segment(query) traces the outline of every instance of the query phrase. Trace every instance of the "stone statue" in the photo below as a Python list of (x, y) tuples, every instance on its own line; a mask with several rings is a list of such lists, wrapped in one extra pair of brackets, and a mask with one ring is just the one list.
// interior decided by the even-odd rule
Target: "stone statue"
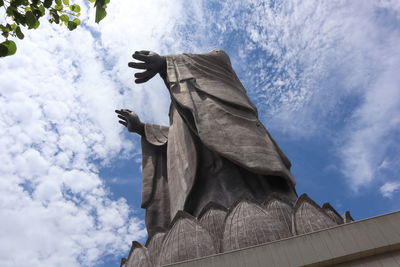
[(228, 208), (241, 199), (251, 199), (261, 203), (272, 193), (281, 195), (293, 203), (297, 198), (294, 179), (290, 172), (291, 163), (280, 149), (269, 133), (259, 120), (257, 108), (250, 101), (243, 86), (233, 70), (229, 57), (224, 51), (216, 49), (204, 54), (185, 54), (161, 56), (153, 52), (147, 51), (135, 52), (132, 57), (141, 62), (129, 62), (129, 67), (146, 70), (135, 74), (136, 83), (144, 83), (159, 73), (171, 95), (170, 118), (170, 127), (141, 122), (137, 114), (127, 109), (116, 110), (121, 124), (127, 127), (129, 131), (142, 135), (143, 178), (142, 185), (142, 208), (146, 209), (146, 222), (149, 238), (157, 232), (166, 230), (177, 212), (182, 210), (196, 217), (208, 203), (212, 202)]

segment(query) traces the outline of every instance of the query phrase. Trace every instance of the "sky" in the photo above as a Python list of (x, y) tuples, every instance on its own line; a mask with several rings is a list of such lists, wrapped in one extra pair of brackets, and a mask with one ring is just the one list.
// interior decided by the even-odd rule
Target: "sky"
[(114, 109), (128, 108), (137, 112), (142, 121), (168, 125), (169, 95), (159, 76), (143, 85), (134, 85), (133, 70), (126, 66), (135, 50), (152, 50), (161, 54), (200, 53), (216, 48), (224, 49), (230, 56), (233, 66), (259, 111), (260, 118), (292, 163), (292, 173), (296, 177), (298, 194), (306, 193), (319, 204), (329, 202), (341, 213), (349, 210), (356, 220), (400, 210), (400, 2), (396, 0), (338, 0), (324, 1), (312, 0), (228, 1), (208, 0), (120, 0), (109, 3), (107, 17), (98, 25), (94, 23), (94, 9), (81, 0), (83, 25), (71, 33), (65, 28), (43, 22), (38, 30), (27, 31), (24, 40), (17, 42), (18, 54), (0, 60), (0, 266), (27, 266), (119, 266), (120, 257), (127, 256), (132, 240), (145, 241), (144, 211), (140, 208), (141, 190), (141, 150), (139, 137), (127, 132), (117, 121)]

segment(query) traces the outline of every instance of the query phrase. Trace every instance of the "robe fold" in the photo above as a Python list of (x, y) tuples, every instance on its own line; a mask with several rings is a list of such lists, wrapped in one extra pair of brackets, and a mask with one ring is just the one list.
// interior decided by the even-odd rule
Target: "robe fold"
[(145, 135), (142, 139), (143, 167), (142, 207), (146, 209), (146, 225), (150, 236), (156, 229), (167, 229), (169, 222), (179, 210), (184, 210), (196, 215), (211, 200), (227, 207), (243, 196), (250, 197), (260, 200), (271, 192), (280, 191), (294, 199), (296, 195), (294, 188), (295, 180), (290, 171), (291, 164), (258, 118), (258, 111), (248, 98), (246, 91), (233, 70), (228, 56), (223, 50), (213, 50), (204, 54), (186, 54), (166, 56), (167, 62), (166, 80), (171, 97), (170, 127), (145, 124)]

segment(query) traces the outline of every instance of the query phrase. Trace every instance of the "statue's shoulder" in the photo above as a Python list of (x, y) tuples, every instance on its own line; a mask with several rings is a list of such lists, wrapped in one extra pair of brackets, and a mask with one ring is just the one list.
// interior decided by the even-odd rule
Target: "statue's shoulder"
[(211, 50), (207, 53), (222, 54), (226, 56), (229, 57), (229, 56), (225, 51), (221, 49), (216, 48)]
[(227, 53), (223, 50), (218, 48), (216, 48), (211, 50), (208, 52), (221, 53), (225, 53), (225, 54)]

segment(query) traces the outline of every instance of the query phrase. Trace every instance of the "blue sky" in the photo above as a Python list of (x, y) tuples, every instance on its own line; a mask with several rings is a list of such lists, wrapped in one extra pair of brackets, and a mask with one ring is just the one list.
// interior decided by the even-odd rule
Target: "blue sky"
[(126, 67), (134, 50), (148, 49), (164, 54), (188, 52), (199, 53), (215, 48), (222, 48), (230, 55), (233, 66), (259, 111), (260, 118), (292, 162), (292, 171), (297, 180), (298, 194), (306, 193), (319, 203), (330, 202), (341, 214), (349, 209), (356, 220), (399, 210), (400, 188), (399, 168), (400, 164), (400, 75), (400, 4), (393, 0), (324, 1), (310, 0), (296, 1), (260, 1), (172, 0), (122, 1), (110, 2), (107, 17), (98, 25), (94, 24), (93, 9), (82, 8), (83, 26), (73, 32), (43, 22), (39, 30), (28, 32), (24, 41), (18, 42), (18, 54), (0, 61), (0, 209), (0, 266), (18, 266), (20, 262), (35, 266), (119, 266), (119, 258), (127, 255), (132, 240), (146, 241), (143, 219), (144, 211), (140, 209), (141, 187), (140, 138), (127, 132), (118, 124), (113, 109), (128, 108), (136, 111), (144, 122), (168, 124), (169, 97), (161, 80), (156, 78), (144, 85), (133, 84), (133, 70)]

